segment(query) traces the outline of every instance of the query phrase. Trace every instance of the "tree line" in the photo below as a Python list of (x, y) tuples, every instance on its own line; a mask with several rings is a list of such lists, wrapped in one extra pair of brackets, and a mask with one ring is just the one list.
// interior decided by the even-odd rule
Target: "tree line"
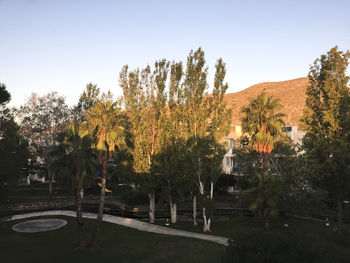
[[(52, 175), (65, 173), (70, 176), (76, 198), (77, 222), (79, 227), (81, 246), (95, 245), (103, 217), (105, 194), (108, 189), (107, 163), (112, 159), (118, 162), (119, 172), (128, 170), (141, 191), (149, 197), (149, 220), (154, 224), (156, 199), (160, 197), (168, 202), (172, 224), (177, 222), (177, 204), (190, 196), (193, 201), (193, 223), (197, 225), (197, 197), (201, 208), (204, 232), (210, 231), (214, 206), (214, 187), (221, 175), (223, 158), (228, 149), (227, 142), (223, 139), (230, 131), (231, 109), (224, 103), (224, 97), (229, 85), (224, 81), (226, 73), (225, 64), (221, 58), (216, 61), (213, 87), (209, 87), (207, 80), (208, 68), (201, 48), (190, 52), (185, 63), (158, 59), (153, 65), (130, 70), (127, 65), (122, 68), (119, 77), (119, 84), (123, 91), (122, 98), (115, 100), (110, 92), (102, 93), (96, 85), (89, 83), (75, 106), (69, 109), (63, 98), (54, 92), (41, 97), (35, 94), (14, 113), (7, 108), (6, 104), (10, 98), (5, 86), (1, 85), (2, 129), (1, 147), (9, 142), (17, 149), (7, 163), (1, 164), (9, 174), (1, 176), (1, 185), (22, 172), (30, 173), (41, 169), (46, 170), (49, 180), (49, 195), (52, 195)], [(237, 180), (243, 195), (249, 199), (249, 208), (264, 219), (265, 229), (270, 229), (270, 217), (278, 213), (277, 208), (282, 209), (287, 213), (304, 207), (317, 200), (329, 200), (337, 202), (338, 222), (342, 222), (343, 201), (350, 195), (350, 107), (348, 78), (346, 71), (350, 54), (334, 47), (311, 66), (309, 74), (310, 85), (307, 90), (307, 99), (301, 126), (307, 132), (301, 147), (297, 148), (282, 131), (285, 115), (279, 101), (263, 93), (241, 109), (243, 135), (240, 140), (235, 153), (242, 175)], [(85, 182), (99, 171), (98, 181), (101, 191), (95, 231), (89, 239), (83, 231), (82, 206), (82, 192)], [(20, 157), (22, 170), (12, 171), (15, 160)], [(10, 125), (17, 141), (10, 138)], [(15, 123), (13, 119), (14, 114), (19, 122)], [(9, 151), (3, 147), (2, 154)]]

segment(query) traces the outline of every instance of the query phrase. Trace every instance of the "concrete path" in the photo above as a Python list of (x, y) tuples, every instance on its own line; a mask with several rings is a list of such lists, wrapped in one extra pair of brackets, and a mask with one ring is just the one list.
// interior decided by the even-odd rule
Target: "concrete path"
[[(203, 234), (186, 231), (169, 228), (148, 223), (133, 219), (103, 214), (103, 221), (120, 225), (136, 229), (142, 231), (169, 235), (189, 237), (213, 242), (223, 245), (228, 246), (228, 238), (217, 236)], [(72, 211), (64, 210), (56, 210), (50, 211), (27, 213), (25, 214), (14, 215), (4, 220), (7, 221), (11, 221), (15, 220), (28, 218), (42, 216), (65, 216), (76, 217), (76, 212)], [(83, 213), (83, 218), (96, 219), (98, 214), (90, 213)]]

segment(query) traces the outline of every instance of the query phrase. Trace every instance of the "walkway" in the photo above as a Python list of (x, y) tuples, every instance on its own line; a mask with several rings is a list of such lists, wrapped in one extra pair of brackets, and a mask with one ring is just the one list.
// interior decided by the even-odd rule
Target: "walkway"
[[(142, 231), (169, 235), (189, 237), (213, 242), (223, 245), (228, 246), (228, 238), (217, 236), (203, 234), (186, 231), (169, 228), (148, 223), (133, 219), (103, 214), (103, 221), (120, 225), (136, 229)], [(25, 214), (14, 215), (4, 220), (7, 221), (11, 221), (15, 220), (28, 218), (42, 216), (65, 216), (76, 217), (76, 212), (72, 211), (64, 210), (56, 210), (50, 211), (27, 213)], [(83, 218), (96, 219), (98, 214), (90, 213), (83, 213)]]

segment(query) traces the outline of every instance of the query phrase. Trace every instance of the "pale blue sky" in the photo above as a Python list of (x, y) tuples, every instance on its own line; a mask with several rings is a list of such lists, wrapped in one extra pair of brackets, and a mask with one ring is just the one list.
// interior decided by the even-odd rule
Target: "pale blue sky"
[(103, 90), (111, 90), (117, 96), (122, 95), (118, 83), (118, 75), (123, 65), (128, 64), (132, 68), (153, 64), (156, 59), (185, 60), (190, 50), (201, 47), (205, 50), (212, 83), (215, 60), (221, 56), (227, 65), (227, 80), (229, 84), (229, 92), (239, 91), (259, 82), (286, 80), (306, 76), (310, 65), (315, 59), (337, 44), (343, 50), (350, 49), (350, 1), (331, 0), (277, 1), (164, 1), (79, 1), (47, 0), (38, 1), (0, 0), (0, 82), (5, 83), (12, 96), (11, 105), (20, 106), (33, 91), (41, 95), (54, 90), (65, 96), (69, 105), (76, 103), (86, 84), (90, 82), (95, 83)]

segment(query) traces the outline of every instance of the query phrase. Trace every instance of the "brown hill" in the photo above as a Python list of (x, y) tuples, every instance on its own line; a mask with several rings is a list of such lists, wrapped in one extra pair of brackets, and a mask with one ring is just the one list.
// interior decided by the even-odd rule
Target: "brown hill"
[(280, 110), (287, 115), (285, 121), (287, 125), (299, 126), (299, 120), (302, 118), (304, 105), (306, 100), (306, 89), (309, 83), (308, 78), (300, 78), (286, 81), (276, 82), (265, 82), (258, 84), (252, 86), (246, 89), (239, 92), (226, 94), (224, 99), (228, 106), (233, 106), (232, 111), (232, 124), (240, 125), (240, 109), (244, 106), (248, 104), (250, 99), (257, 97), (262, 91), (266, 92), (269, 96), (273, 96), (273, 98), (280, 99), (280, 102), (284, 107)]

